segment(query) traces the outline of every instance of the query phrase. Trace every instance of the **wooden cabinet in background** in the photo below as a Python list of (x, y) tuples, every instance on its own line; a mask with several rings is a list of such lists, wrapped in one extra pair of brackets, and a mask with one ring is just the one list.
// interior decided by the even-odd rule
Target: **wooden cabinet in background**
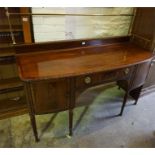
[[(155, 52), (155, 8), (137, 8), (136, 11), (135, 17), (132, 28), (132, 40), (136, 43), (145, 48), (151, 50), (154, 54)], [(148, 75), (147, 78), (146, 82), (143, 88), (143, 93), (153, 91), (151, 90), (155, 90), (152, 88), (155, 88), (155, 62), (153, 61), (152, 60), (152, 64)]]
[[(8, 45), (9, 46), (13, 44), (13, 40), (12, 35), (13, 35), (15, 43), (17, 44), (26, 43), (32, 43), (33, 41), (32, 26), (31, 16), (24, 16), (19, 13), (29, 13), (31, 12), (30, 8), (21, 7), (23, 8), (17, 7), (11, 7), (7, 8), (1, 7), (0, 10), (0, 47)], [(7, 10), (9, 14), (9, 16), (7, 16), (7, 15)]]
[[(23, 114), (28, 112), (25, 95), (23, 89), (23, 85), (18, 76), (15, 56), (15, 52), (12, 48), (13, 43), (13, 39), (11, 34), (13, 34), (14, 40), (16, 44), (28, 43), (32, 43), (33, 42), (31, 30), (31, 20), (30, 16), (26, 22), (22, 18), (27, 19), (27, 17), (25, 16), (21, 16), (20, 13), (27, 12), (27, 14), (30, 10), (30, 8), (9, 7), (9, 8), (0, 7), (0, 119)], [(6, 12), (8, 11), (9, 13), (9, 19)]]
[[(8, 46), (12, 44), (13, 44), (12, 36), (11, 35), (11, 30), (14, 36), (15, 41), (18, 45), (18, 43), (23, 43), (24, 41), (22, 25), (22, 21), (20, 15), (19, 15), (14, 16), (10, 15), (8, 20), (8, 16), (7, 18), (6, 13), (7, 10), (3, 7), (1, 7), (0, 10), (0, 48), (3, 45), (8, 45)], [(14, 13), (20, 13), (20, 8), (8, 8), (8, 11)]]

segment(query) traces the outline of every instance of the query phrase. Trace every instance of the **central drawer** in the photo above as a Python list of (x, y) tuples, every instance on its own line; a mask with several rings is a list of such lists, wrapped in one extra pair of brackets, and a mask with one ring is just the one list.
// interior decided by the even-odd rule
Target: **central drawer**
[(79, 88), (85, 88), (95, 85), (101, 84), (105, 82), (110, 82), (119, 80), (123, 79), (128, 78), (132, 71), (132, 67), (128, 68), (119, 69), (115, 70), (106, 72), (102, 72), (89, 74), (76, 77), (76, 86), (77, 90)]

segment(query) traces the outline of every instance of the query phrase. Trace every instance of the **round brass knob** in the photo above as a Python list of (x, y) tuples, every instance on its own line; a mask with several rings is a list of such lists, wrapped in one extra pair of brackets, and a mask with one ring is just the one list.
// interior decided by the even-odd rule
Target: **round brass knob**
[(152, 60), (151, 65), (152, 66), (154, 66), (155, 64), (155, 60)]
[(91, 79), (88, 75), (87, 78), (86, 76), (84, 80), (85, 82), (87, 84), (91, 83)]
[(124, 72), (126, 74), (130, 73), (129, 72), (129, 68), (126, 68)]

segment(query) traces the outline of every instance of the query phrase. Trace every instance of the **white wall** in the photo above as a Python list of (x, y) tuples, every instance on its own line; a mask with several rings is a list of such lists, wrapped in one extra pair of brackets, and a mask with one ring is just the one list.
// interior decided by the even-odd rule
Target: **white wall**
[[(72, 39), (87, 38), (97, 38), (101, 37), (118, 36), (127, 35), (132, 17), (130, 16), (50, 16), (52, 15), (47, 16), (43, 16), (39, 15), (39, 16), (34, 15), (33, 18), (34, 35), (35, 39), (36, 42), (47, 41)], [(115, 8), (111, 7), (113, 8), (32, 8), (32, 12), (35, 13), (62, 13), (93, 14), (108, 14), (112, 15), (127, 14), (133, 14), (133, 8)]]

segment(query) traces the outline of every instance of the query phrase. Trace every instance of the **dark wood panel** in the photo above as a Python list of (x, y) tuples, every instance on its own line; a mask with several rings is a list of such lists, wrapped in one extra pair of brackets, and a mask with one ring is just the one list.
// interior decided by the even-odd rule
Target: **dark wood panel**
[(136, 14), (132, 30), (132, 33), (138, 35), (147, 39), (152, 40), (154, 34), (155, 20), (154, 21), (155, 17), (155, 8), (137, 8)]
[[(30, 8), (26, 7), (24, 7), (20, 8), (20, 7), (8, 8), (8, 12), (16, 13), (16, 15), (9, 14), (9, 19), (6, 15), (6, 9), (3, 7), (1, 7), (0, 10), (0, 19), (1, 17), (0, 24), (0, 42), (1, 44), (12, 43), (11, 31), (12, 31), (15, 39), (15, 41), (17, 44), (24, 43), (31, 43), (33, 41), (33, 37), (32, 24), (31, 16), (21, 16), (20, 13), (23, 12), (30, 12)], [(23, 18), (27, 18), (29, 20), (27, 21), (23, 20)], [(10, 20), (10, 24), (9, 22)]]
[[(21, 14), (22, 25), (24, 36), (23, 34), (24, 38), (24, 43), (30, 43), (34, 42), (33, 29), (32, 24), (32, 20), (31, 16), (25, 16), (27, 15), (23, 16), (25, 15), (22, 16)], [(31, 11), (31, 9), (27, 7), (21, 7), (20, 9), (20, 13), (30, 13)]]
[[(18, 13), (15, 15), (17, 16), (11, 15), (9, 15), (9, 21), (7, 16), (6, 15), (6, 11), (4, 7), (1, 7), (0, 10), (0, 65), (4, 65), (2, 66), (1, 67), (1, 78), (7, 78), (5, 79), (1, 79), (0, 82), (0, 93), (1, 93), (3, 100), (0, 101), (0, 119), (23, 114), (28, 112), (27, 105), (24, 96), (20, 98), (22, 99), (16, 100), (19, 97), (11, 99), (13, 94), (18, 96), (19, 94), (19, 90), (20, 92), (23, 88), (22, 82), (17, 77), (15, 78), (9, 78), (17, 76), (16, 73), (15, 63), (16, 63), (15, 55), (15, 51), (12, 47), (13, 42), (11, 34), (11, 30), (12, 32), (16, 43), (19, 44), (24, 42), (23, 30), (21, 17), (20, 12), (20, 7), (8, 8), (8, 12)], [(10, 20), (10, 24), (9, 26), (9, 22)]]
[(69, 93), (69, 83), (68, 79), (61, 79), (54, 81), (50, 80), (35, 82), (32, 83), (33, 97), (35, 105), (34, 103), (33, 107), (34, 105), (34, 110), (36, 114), (40, 114), (53, 112), (57, 112), (62, 111), (68, 109)]
[[(12, 41), (11, 34), (10, 32), (0, 32), (0, 42), (1, 44), (6, 43), (11, 43), (12, 45)], [(23, 43), (23, 32), (21, 31), (17, 31), (19, 32), (13, 32), (13, 33), (16, 43)]]
[(137, 8), (136, 11), (135, 19), (133, 23), (132, 32), (132, 41), (137, 44), (144, 48), (149, 49), (153, 51), (152, 44), (154, 44), (155, 31), (154, 26), (155, 28), (155, 8)]
[(86, 89), (86, 88), (101, 84), (108, 82), (113, 82), (120, 79), (128, 79), (133, 70), (133, 66), (131, 67), (129, 67), (121, 69), (104, 72), (97, 73), (87, 74), (81, 76), (77, 76), (75, 82), (76, 80), (76, 89)]
[(151, 87), (155, 86), (155, 61), (152, 61), (151, 65), (148, 76), (146, 82), (144, 86), (144, 90), (146, 88), (150, 89), (148, 88)]
[(151, 59), (141, 64), (137, 65), (135, 72), (133, 75), (133, 76), (130, 87), (131, 87), (131, 89), (137, 88), (143, 85), (144, 85), (145, 82), (150, 68), (151, 63)]
[[(2, 44), (11, 43), (13, 42), (11, 36), (10, 30), (10, 25), (14, 36), (16, 43), (22, 43), (24, 42), (23, 37), (22, 24), (20, 15), (16, 16), (12, 16), (12, 15), (9, 16), (10, 24), (9, 24), (8, 17), (6, 15), (6, 11), (4, 7), (2, 7), (1, 6), (0, 11), (1, 16), (0, 14), (1, 21), (0, 19), (0, 43)], [(16, 7), (17, 8), (8, 8), (8, 12), (12, 11), (13, 12), (20, 13), (20, 8)]]
[[(38, 81), (33, 81), (31, 84), (31, 90), (33, 98), (33, 104), (35, 114), (43, 114), (47, 113), (64, 111), (69, 109), (69, 100), (71, 96), (71, 91), (72, 91), (69, 86), (70, 84), (70, 78), (65, 78), (67, 79), (44, 80)], [(89, 86), (90, 87), (108, 82), (112, 82), (121, 79), (125, 79), (129, 78), (132, 72), (133, 68), (134, 67), (128, 67), (130, 68), (125, 68), (118, 70), (114, 70), (109, 72), (99, 73), (90, 74), (82, 76), (79, 76), (75, 78), (75, 92), (82, 91), (86, 90)], [(26, 92), (29, 93), (31, 92)]]
[(16, 100), (7, 99), (3, 100), (0, 100), (0, 119), (2, 119), (15, 116), (21, 115), (29, 112), (28, 111), (28, 110), (25, 97), (24, 97), (20, 98), (20, 99), (16, 101)]
[(18, 77), (13, 77), (15, 78), (1, 79), (0, 82), (0, 93), (6, 91), (10, 91), (16, 88), (22, 88), (23, 86), (22, 82), (20, 80)]
[[(133, 38), (132, 38), (134, 42), (135, 43), (147, 49), (149, 49), (153, 52), (155, 48), (155, 14), (155, 8), (151, 7), (153, 8), (137, 8), (136, 14), (134, 22), (132, 31), (133, 35)], [(149, 89), (149, 87), (152, 88), (155, 83), (155, 67), (152, 62), (152, 65), (150, 69), (149, 74), (148, 74), (146, 82), (143, 88), (145, 90)]]
[(90, 39), (86, 38), (84, 39), (66, 40), (60, 41), (56, 41), (40, 43), (35, 43), (23, 45), (15, 45), (14, 48), (17, 54), (27, 53), (38, 52), (52, 50), (64, 49), (69, 48), (76, 48), (81, 47), (94, 46), (115, 44), (122, 42), (122, 43), (127, 42), (131, 39), (130, 38), (129, 36), (121, 36), (119, 37), (115, 37), (92, 39), (94, 38)]
[(4, 56), (0, 57), (0, 65), (5, 65), (9, 64), (16, 63), (16, 61), (15, 56)]
[(94, 85), (96, 85), (100, 83), (101, 83), (102, 79), (103, 73), (99, 73), (95, 74), (88, 74), (76, 77), (76, 89), (85, 88), (90, 87)]

